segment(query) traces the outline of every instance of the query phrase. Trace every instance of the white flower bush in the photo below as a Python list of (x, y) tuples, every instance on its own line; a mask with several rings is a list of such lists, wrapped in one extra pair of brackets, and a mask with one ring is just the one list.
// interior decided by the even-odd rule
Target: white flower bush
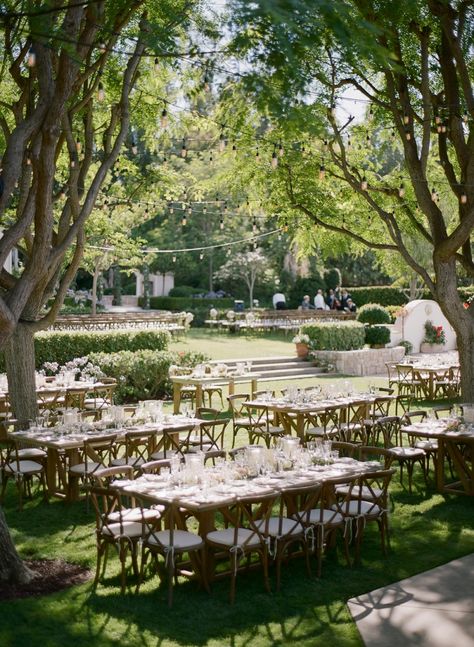
[(308, 335), (303, 333), (304, 334), (298, 334), (292, 339), (292, 343), (298, 344), (300, 343), (305, 344), (309, 344), (310, 340), (310, 339)]

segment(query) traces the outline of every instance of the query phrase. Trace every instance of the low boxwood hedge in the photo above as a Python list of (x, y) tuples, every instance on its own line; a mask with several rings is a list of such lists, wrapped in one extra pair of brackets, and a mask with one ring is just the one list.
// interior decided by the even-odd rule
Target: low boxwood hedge
[(386, 326), (380, 325), (375, 325), (373, 326), (367, 326), (365, 330), (365, 340), (367, 344), (371, 345), (384, 345), (390, 342), (390, 330)]
[(193, 352), (179, 353), (174, 353), (167, 351), (140, 350), (135, 352), (129, 351), (124, 351), (113, 353), (94, 353), (89, 355), (89, 360), (102, 370), (104, 374), (117, 380), (117, 386), (114, 397), (117, 404), (149, 399), (159, 399), (171, 396), (172, 392), (172, 385), (168, 375), (170, 365), (191, 366), (207, 361), (208, 357), (202, 354)]
[(335, 350), (340, 351), (353, 350), (363, 348), (365, 341), (365, 328), (363, 324), (353, 321), (345, 322), (324, 322), (305, 324), (301, 327), (300, 332), (308, 335), (310, 339), (310, 345), (313, 350)]
[(392, 305), (402, 305), (406, 304), (408, 300), (405, 294), (400, 289), (389, 286), (372, 286), (368, 287), (351, 287), (347, 289), (358, 308), (369, 303), (377, 303), (383, 306)]
[[(163, 330), (131, 330), (129, 331), (50, 331), (40, 332), (35, 335), (35, 357), (36, 367), (40, 368), (45, 362), (56, 362), (61, 365), (76, 358), (99, 352), (110, 353), (125, 350), (129, 351), (148, 350), (162, 351), (166, 349), (170, 340), (170, 332)], [(0, 371), (5, 371), (3, 353), (0, 357)]]
[(379, 324), (386, 324), (391, 323), (391, 316), (386, 308), (376, 303), (369, 303), (360, 308), (357, 313), (357, 320), (363, 323), (372, 325)]

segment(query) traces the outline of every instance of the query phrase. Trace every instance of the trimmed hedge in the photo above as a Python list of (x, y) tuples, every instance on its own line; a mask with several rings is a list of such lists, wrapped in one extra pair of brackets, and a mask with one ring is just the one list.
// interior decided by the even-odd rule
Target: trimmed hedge
[(359, 287), (347, 288), (347, 289), (358, 308), (369, 303), (377, 303), (383, 306), (392, 305), (402, 305), (407, 304), (408, 300), (404, 293), (400, 289), (389, 286), (374, 286), (372, 287)]
[(190, 352), (184, 353), (174, 353), (167, 351), (140, 350), (135, 352), (129, 351), (124, 351), (113, 353), (96, 353), (89, 355), (89, 360), (102, 370), (104, 374), (117, 380), (117, 387), (115, 391), (114, 398), (117, 404), (142, 400), (170, 397), (172, 393), (172, 384), (168, 377), (169, 367), (173, 364), (183, 366), (192, 366), (207, 361), (208, 357), (202, 354)]
[[(206, 308), (209, 310), (213, 304), (217, 308), (233, 308), (234, 304), (234, 298), (217, 298), (211, 299), (205, 298), (175, 297), (167, 296), (165, 297), (150, 297), (150, 305), (151, 309), (163, 310), (167, 310), (175, 312), (188, 311), (193, 312), (193, 308)], [(139, 297), (139, 306), (144, 307), (144, 297)]]
[[(135, 351), (146, 349), (160, 351), (167, 349), (171, 336), (169, 332), (164, 330), (132, 330), (126, 331), (48, 331), (37, 333), (35, 337), (35, 357), (36, 367), (40, 368), (45, 362), (56, 362), (61, 365), (78, 357), (83, 357), (95, 352), (111, 353), (124, 350)], [(0, 357), (0, 371), (5, 371), (3, 353)]]
[(391, 323), (391, 317), (388, 311), (382, 306), (378, 304), (374, 303), (369, 303), (361, 307), (358, 312), (356, 318), (360, 322), (372, 325), (377, 324), (386, 324)]
[(373, 326), (367, 326), (365, 330), (365, 340), (367, 344), (372, 345), (385, 345), (390, 342), (390, 330), (386, 326), (380, 325), (375, 325)]
[(300, 333), (304, 333), (308, 335), (310, 339), (310, 347), (314, 350), (334, 350), (341, 351), (358, 349), (363, 348), (365, 341), (365, 329), (364, 325), (358, 322), (350, 321), (345, 322), (325, 322), (305, 324), (300, 328)]

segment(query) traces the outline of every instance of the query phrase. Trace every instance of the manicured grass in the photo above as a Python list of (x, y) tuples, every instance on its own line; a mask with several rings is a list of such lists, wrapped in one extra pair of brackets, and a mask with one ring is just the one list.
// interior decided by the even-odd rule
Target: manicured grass
[(195, 328), (191, 328), (183, 337), (173, 339), (169, 347), (170, 351), (194, 351), (207, 354), (212, 359), (231, 359), (268, 357), (275, 356), (295, 356), (295, 345), (291, 341), (294, 334), (290, 333), (286, 336), (282, 333), (271, 333), (263, 335), (255, 335), (233, 334), (223, 331), (219, 331)]
[[(281, 593), (266, 594), (260, 572), (238, 575), (236, 604), (231, 607), (228, 602), (229, 581), (215, 582), (211, 596), (197, 588), (196, 583), (182, 580), (175, 589), (174, 607), (168, 610), (166, 588), (157, 577), (149, 577), (136, 596), (132, 590), (122, 597), (119, 592), (118, 559), (111, 554), (105, 578), (94, 593), (90, 582), (50, 596), (0, 603), (0, 647), (52, 647), (67, 645), (78, 647), (106, 647), (119, 644), (125, 646), (196, 647), (271, 647), (293, 645), (312, 647), (362, 647), (360, 637), (346, 607), (347, 599), (431, 568), (472, 552), (474, 544), (474, 498), (446, 497), (427, 487), (418, 471), (412, 496), (394, 479), (392, 487), (392, 548), (385, 560), (381, 553), (378, 532), (370, 524), (366, 527), (361, 566), (348, 568), (340, 548), (324, 557), (322, 580), (308, 577), (302, 560), (293, 560), (283, 568)], [(17, 547), (23, 557), (58, 557), (95, 568), (95, 544), (93, 515), (82, 501), (68, 505), (56, 499), (45, 505), (37, 495), (19, 514), (15, 487), (10, 483), (7, 493), (5, 512)], [(271, 355), (293, 355), (294, 345), (277, 338), (252, 339), (192, 330), (187, 339), (171, 344), (177, 350), (202, 350), (217, 359)], [(326, 375), (292, 382), (299, 386), (336, 381), (343, 378)], [(382, 378), (350, 378), (356, 388), (366, 389), (369, 382), (383, 384), (387, 381)], [(282, 388), (285, 382), (271, 382), (261, 388)], [(246, 441), (245, 434), (239, 440)]]
[[(119, 595), (118, 559), (111, 556), (105, 579), (94, 593), (90, 583), (49, 596), (1, 603), (0, 644), (5, 647), (74, 645), (80, 647), (123, 645), (197, 646), (218, 647), (223, 645), (260, 647), (273, 645), (338, 646), (361, 646), (358, 632), (349, 615), (345, 604), (347, 599), (444, 563), (472, 551), (474, 544), (473, 514), (474, 500), (466, 497), (445, 497), (426, 489), (420, 476), (410, 497), (395, 478), (393, 486), (392, 549), (385, 560), (381, 555), (378, 532), (369, 525), (366, 529), (362, 565), (351, 569), (346, 566), (342, 551), (332, 552), (324, 559), (322, 580), (308, 577), (302, 560), (294, 560), (284, 566), (281, 592), (267, 595), (259, 572), (238, 575), (237, 598), (234, 607), (228, 604), (228, 580), (216, 582), (211, 596), (199, 590), (194, 582), (182, 581), (175, 589), (174, 607), (169, 611), (166, 602), (166, 589), (157, 577), (148, 579), (137, 596), (132, 591), (124, 596)], [(16, 494), (12, 485), (8, 492), (5, 510), (15, 542), (23, 556), (42, 557), (57, 557), (94, 567), (95, 554), (92, 512), (87, 513), (85, 504), (81, 502), (69, 505), (57, 500), (45, 505), (37, 496), (20, 514), (16, 509)]]

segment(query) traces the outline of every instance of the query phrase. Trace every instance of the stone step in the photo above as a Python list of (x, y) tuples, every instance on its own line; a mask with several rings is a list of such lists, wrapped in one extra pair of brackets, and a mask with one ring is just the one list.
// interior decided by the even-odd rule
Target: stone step
[(220, 364), (224, 363), (229, 366), (234, 366), (238, 363), (252, 362), (252, 366), (259, 366), (263, 364), (280, 364), (278, 363), (293, 364), (295, 363), (300, 364), (304, 361), (295, 356), (276, 356), (274, 357), (255, 357), (243, 358), (220, 360), (211, 360), (209, 364)]

